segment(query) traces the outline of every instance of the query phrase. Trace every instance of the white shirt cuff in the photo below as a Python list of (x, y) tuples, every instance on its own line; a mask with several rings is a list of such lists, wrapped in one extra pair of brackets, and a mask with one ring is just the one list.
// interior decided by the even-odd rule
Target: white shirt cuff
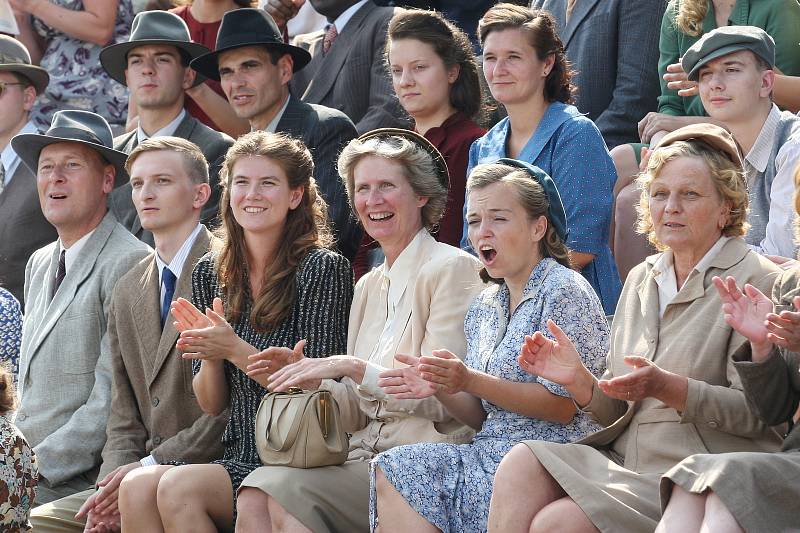
[(148, 456), (141, 459), (140, 462), (141, 466), (152, 466), (157, 465), (159, 464), (157, 460), (151, 455), (148, 455)]

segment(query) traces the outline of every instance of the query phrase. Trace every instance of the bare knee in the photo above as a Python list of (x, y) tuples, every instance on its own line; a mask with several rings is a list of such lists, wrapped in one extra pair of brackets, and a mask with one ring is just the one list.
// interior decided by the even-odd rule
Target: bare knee
[(163, 517), (173, 515), (191, 506), (195, 500), (194, 496), (198, 490), (198, 486), (191, 476), (187, 474), (182, 467), (177, 467), (166, 472), (161, 478), (158, 483), (156, 494), (158, 508)]
[(271, 518), (268, 510), (269, 496), (261, 490), (253, 487), (241, 487), (237, 495), (236, 504), (237, 513), (236, 528), (237, 533), (266, 532), (271, 531), (270, 522)]
[(533, 519), (530, 530), (532, 532), (549, 532), (553, 531), (570, 532), (589, 532), (597, 530), (583, 512), (581, 508), (569, 497), (563, 497), (549, 504), (540, 510)]
[(156, 501), (156, 492), (159, 480), (160, 474), (152, 471), (149, 469), (140, 468), (131, 471), (125, 476), (119, 486), (118, 505), (121, 513), (126, 514), (134, 512), (138, 509), (142, 509), (153, 508)]
[(509, 484), (516, 485), (520, 483), (526, 484), (536, 484), (535, 479), (543, 475), (549, 475), (546, 470), (541, 465), (536, 457), (525, 444), (517, 444), (502, 459), (495, 474), (495, 487), (508, 485)]
[(631, 183), (632, 179), (638, 172), (638, 166), (636, 162), (636, 156), (633, 146), (626, 144), (614, 147), (610, 152), (611, 156), (618, 174), (617, 182), (614, 188), (615, 193), (619, 192), (624, 187)]

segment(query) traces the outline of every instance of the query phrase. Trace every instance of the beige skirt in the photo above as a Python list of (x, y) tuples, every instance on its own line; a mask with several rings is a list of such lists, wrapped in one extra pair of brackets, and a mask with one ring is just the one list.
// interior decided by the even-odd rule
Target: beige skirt
[(314, 533), (369, 532), (369, 460), (352, 460), (340, 465), (306, 469), (277, 466), (260, 467), (247, 476), (240, 486), (257, 488), (270, 495), (288, 512)]
[(718, 495), (745, 531), (759, 532), (763, 531), (776, 532), (800, 531), (800, 451), (767, 453), (743, 452), (716, 454), (699, 454), (690, 456), (669, 470), (661, 480), (661, 505), (664, 509), (669, 500), (673, 483), (690, 492), (699, 494), (710, 489)]
[(659, 485), (660, 473), (640, 474), (622, 467), (606, 452), (586, 445), (576, 444), (563, 444), (541, 441), (524, 441), (539, 461), (601, 532), (616, 533), (629, 532), (633, 533), (650, 532), (654, 530), (660, 518), (659, 495)]

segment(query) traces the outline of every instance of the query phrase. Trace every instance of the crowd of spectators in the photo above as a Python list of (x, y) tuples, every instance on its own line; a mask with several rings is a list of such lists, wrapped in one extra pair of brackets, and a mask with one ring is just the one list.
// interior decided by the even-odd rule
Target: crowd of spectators
[[(800, 34), (799, 0), (539, 0), (505, 3), (474, 0), (0, 0), (0, 15), (13, 34), (0, 34), (0, 531), (71, 532), (545, 532), (742, 532), (800, 530), (800, 429)], [(256, 436), (256, 412), (268, 391), (325, 390), (335, 400), (350, 449), (344, 464), (307, 469), (261, 463)]]

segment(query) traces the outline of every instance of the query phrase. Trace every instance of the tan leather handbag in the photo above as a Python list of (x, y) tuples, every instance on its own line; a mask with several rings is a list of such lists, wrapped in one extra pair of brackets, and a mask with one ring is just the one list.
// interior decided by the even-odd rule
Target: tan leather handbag
[(255, 430), (257, 450), (262, 463), (268, 466), (288, 466), (300, 468), (309, 468), (341, 464), (346, 461), (349, 449), (349, 438), (342, 425), (338, 404), (329, 392), (324, 390), (308, 391), (297, 388), (290, 388), (288, 392), (271, 392), (263, 397), (256, 415)]

